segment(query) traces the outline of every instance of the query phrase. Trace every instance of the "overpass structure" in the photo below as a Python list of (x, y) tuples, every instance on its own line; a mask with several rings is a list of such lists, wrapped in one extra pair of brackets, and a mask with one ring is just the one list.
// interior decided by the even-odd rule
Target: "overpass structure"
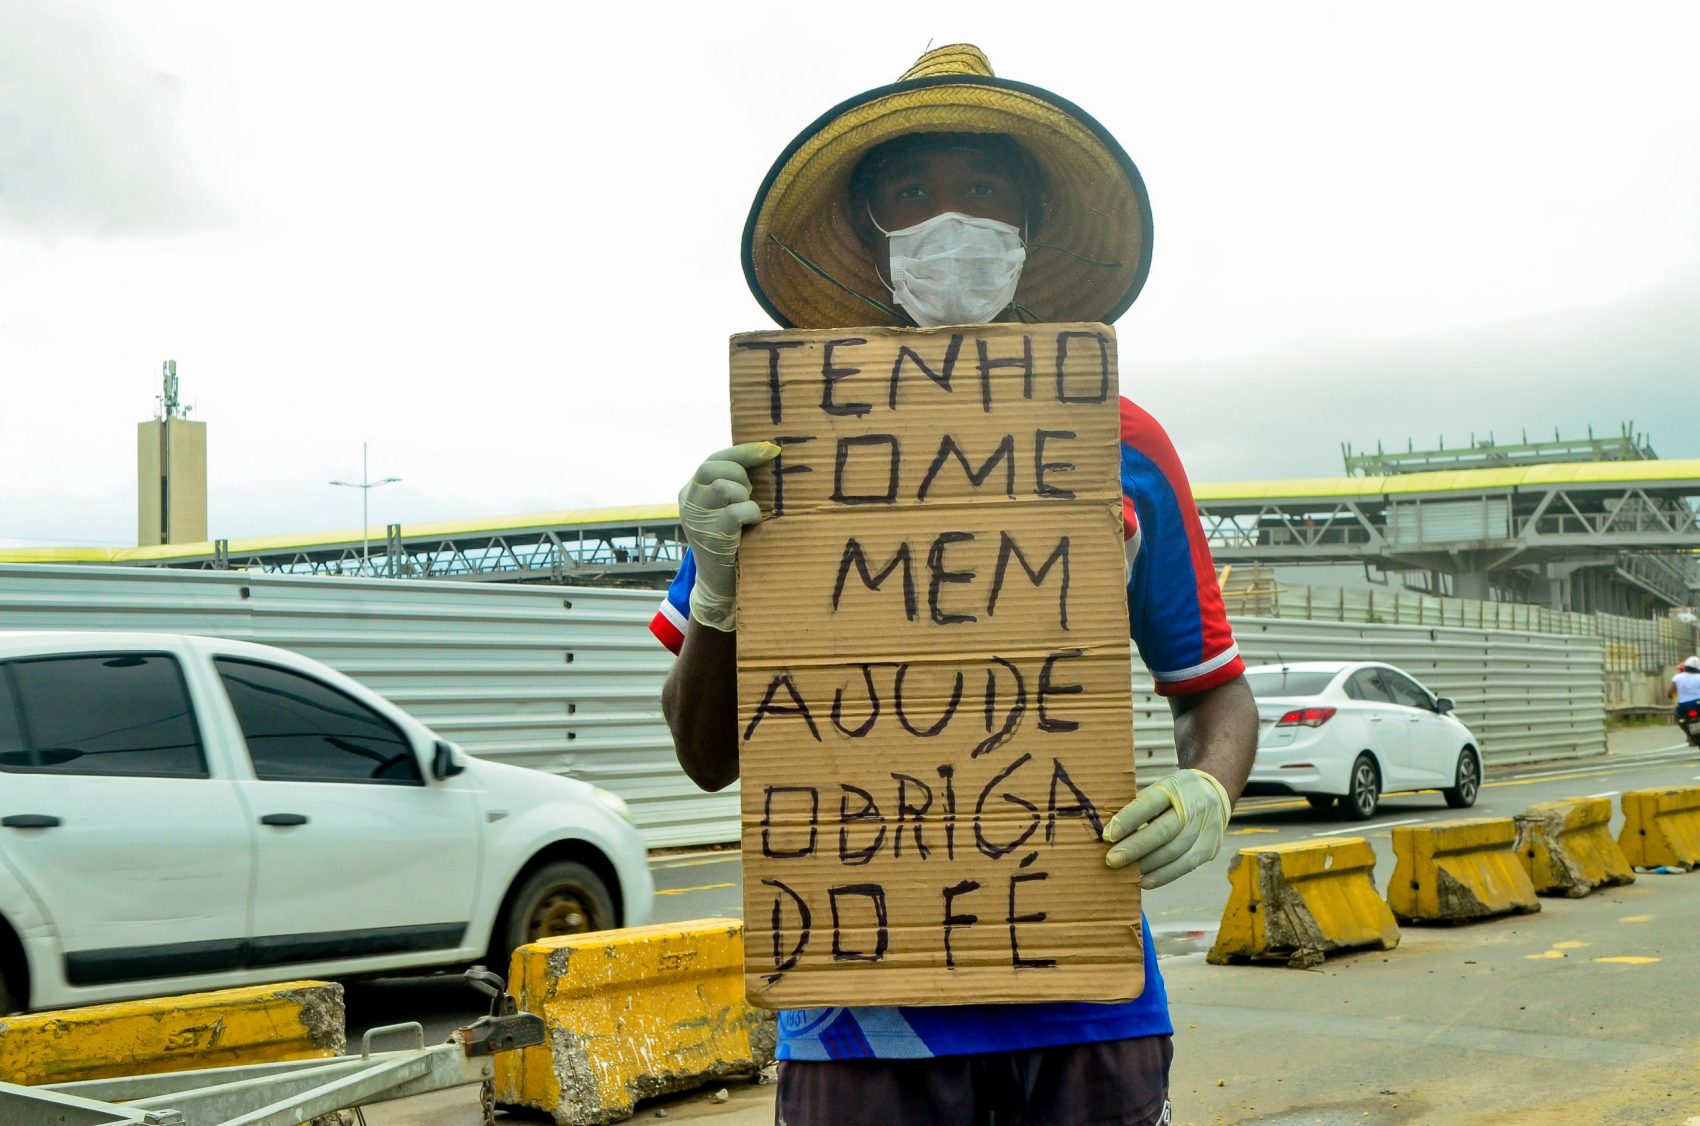
[(1200, 515), (1217, 561), (1281, 564), (1358, 562), (1388, 571), (1427, 571), (1436, 577), (1434, 592), (1487, 600), (1495, 589), (1514, 600), (1585, 612), (1641, 613), (1659, 606), (1692, 606), (1700, 580), (1695, 552), (1700, 550), (1700, 459), (1549, 463), (1510, 468), (1447, 470), (1345, 478), (1211, 484), (1197, 489)]
[(0, 563), (78, 563), (327, 575), (649, 587), (665, 586), (680, 564), (686, 547), (675, 504), (538, 513), (467, 521), (388, 525), (375, 528), (131, 548), (29, 548), (0, 550)]
[[(1700, 580), (1700, 458), (1551, 464), (1305, 480), (1202, 483), (1194, 487), (1200, 518), (1218, 563), (1359, 563), (1388, 572), (1427, 572), (1434, 593), (1538, 603), (1560, 609), (1640, 615), (1666, 607), (1694, 605)], [(0, 562), (82, 562), (290, 573), (663, 587), (682, 559), (685, 544), (675, 505), (569, 511), (336, 532), (133, 548), (31, 548), (0, 551)]]

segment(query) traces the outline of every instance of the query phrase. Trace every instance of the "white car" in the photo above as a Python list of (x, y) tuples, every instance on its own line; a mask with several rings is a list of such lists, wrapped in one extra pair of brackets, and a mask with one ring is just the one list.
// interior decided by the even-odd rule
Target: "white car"
[(1338, 804), (1349, 818), (1360, 820), (1374, 816), (1383, 792), (1440, 789), (1448, 806), (1465, 809), (1475, 803), (1483, 775), (1479, 744), (1467, 727), (1452, 714), (1453, 701), (1436, 696), (1402, 670), (1380, 663), (1309, 662), (1252, 667), (1245, 674), (1260, 716), (1258, 749), (1245, 791), (1247, 795), (1300, 794), (1319, 810)]
[(645, 923), (652, 910), (653, 886), (644, 847), (622, 799), (581, 782), (472, 758), (381, 697), (321, 663), (268, 646), (178, 634), (0, 633), (0, 1013), (277, 981), (491, 962), (504, 975), (512, 947), (545, 936)]

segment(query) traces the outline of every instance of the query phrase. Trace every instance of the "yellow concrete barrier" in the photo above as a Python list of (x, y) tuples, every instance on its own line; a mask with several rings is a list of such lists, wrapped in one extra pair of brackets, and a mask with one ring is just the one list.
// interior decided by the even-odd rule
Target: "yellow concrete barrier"
[(0, 1081), (32, 1085), (335, 1056), (345, 1051), (345, 1023), (342, 987), (334, 983), (299, 981), (287, 983), (126, 1002), (0, 1018)]
[(513, 957), (508, 985), (520, 1009), (542, 1016), (547, 1028), (546, 1044), (496, 1056), (496, 1102), (533, 1108), (552, 1114), (558, 1126), (611, 1123), (631, 1117), (638, 1099), (695, 1087), (718, 1077), (755, 1072), (773, 1060), (776, 1032), (773, 1013), (751, 1007), (745, 1000), (742, 922), (734, 919), (708, 919), (551, 939), (518, 948)]
[(1518, 855), (1538, 894), (1581, 897), (1602, 886), (1632, 883), (1635, 877), (1626, 856), (1609, 834), (1611, 803), (1609, 797), (1568, 799), (1533, 805), (1516, 817)]
[(1640, 868), (1675, 867), (1693, 869), (1700, 866), (1700, 786), (1624, 792), (1619, 800), (1626, 821), (1616, 841), (1631, 866)]
[(1373, 885), (1374, 851), (1364, 838), (1343, 838), (1334, 840), (1301, 842), (1241, 849), (1229, 869), (1230, 892), (1216, 940), (1206, 959), (1216, 965), (1244, 959), (1285, 958), (1291, 967), (1313, 966), (1333, 951), (1358, 947), (1393, 948), (1400, 939), (1398, 924)]
[(1392, 828), (1392, 841), (1396, 864), (1388, 886), (1387, 901), (1396, 919), (1403, 922), (1453, 922), (1541, 910), (1531, 880), (1516, 854), (1517, 827), (1512, 818), (1500, 819), (1466, 819)]

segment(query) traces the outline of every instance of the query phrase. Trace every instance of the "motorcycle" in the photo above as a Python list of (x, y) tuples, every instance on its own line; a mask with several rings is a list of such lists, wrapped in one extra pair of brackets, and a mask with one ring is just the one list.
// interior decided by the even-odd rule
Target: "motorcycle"
[(1700, 749), (1700, 699), (1680, 704), (1676, 712), (1676, 721), (1683, 730), (1690, 745)]

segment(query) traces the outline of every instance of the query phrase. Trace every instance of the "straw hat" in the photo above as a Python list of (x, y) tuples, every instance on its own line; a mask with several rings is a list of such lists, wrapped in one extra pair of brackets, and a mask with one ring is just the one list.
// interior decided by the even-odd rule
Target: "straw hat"
[(1149, 270), (1152, 227), (1148, 198), (1137, 168), (1116, 140), (1086, 112), (1047, 90), (994, 76), (986, 56), (975, 46), (960, 44), (929, 51), (895, 83), (870, 90), (837, 105), (801, 132), (775, 162), (757, 193), (745, 227), (742, 252), (745, 275), (757, 300), (782, 326), (812, 328), (901, 323), (874, 303), (890, 306), (892, 296), (876, 274), (871, 254), (858, 238), (849, 211), (848, 180), (859, 159), (875, 146), (908, 133), (1007, 133), (1033, 154), (1044, 175), (1045, 220), (1033, 234), (1015, 302), (1043, 321), (1114, 321), (1135, 299)]

